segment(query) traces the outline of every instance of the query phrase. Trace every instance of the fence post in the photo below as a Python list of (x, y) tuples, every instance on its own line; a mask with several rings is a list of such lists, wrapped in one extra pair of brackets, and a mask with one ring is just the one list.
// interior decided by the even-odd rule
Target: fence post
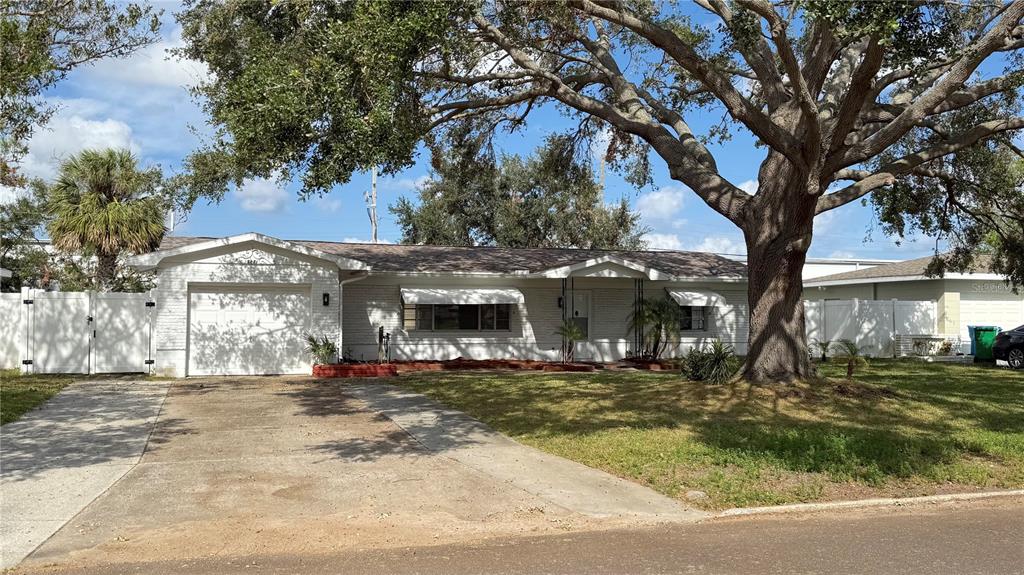
[[(820, 321), (819, 338), (821, 342), (827, 342), (829, 339), (827, 328), (827, 315), (826, 300), (821, 299), (818, 300)], [(827, 355), (827, 348), (824, 355)]]
[(24, 347), (22, 348), (20, 369), (23, 374), (27, 374), (32, 372), (32, 363), (34, 356), (32, 346), (32, 319), (33, 321), (32, 305), (27, 302), (32, 301), (32, 289), (28, 287), (21, 287), (21, 299), (22, 303), (20, 313), (23, 313), (24, 323)]
[(893, 358), (898, 358), (897, 341), (897, 336), (896, 307), (897, 299), (892, 297), (891, 302), (892, 310), (891, 314), (892, 322), (892, 342)]

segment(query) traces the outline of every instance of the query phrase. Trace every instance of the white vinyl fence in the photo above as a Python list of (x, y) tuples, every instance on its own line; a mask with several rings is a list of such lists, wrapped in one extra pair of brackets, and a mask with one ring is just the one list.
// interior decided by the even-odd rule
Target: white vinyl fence
[(24, 373), (116, 373), (149, 372), (151, 363), (152, 319), (153, 305), (149, 293), (46, 292), (41, 290), (25, 289), (20, 293), (0, 293), (0, 317), (2, 321), (0, 332), (0, 369), (20, 368)]
[(893, 356), (895, 335), (935, 334), (937, 313), (935, 302), (930, 301), (866, 300), (848, 300), (805, 300), (805, 321), (808, 341), (836, 341), (844, 339), (851, 340), (864, 350), (865, 354), (875, 356)]

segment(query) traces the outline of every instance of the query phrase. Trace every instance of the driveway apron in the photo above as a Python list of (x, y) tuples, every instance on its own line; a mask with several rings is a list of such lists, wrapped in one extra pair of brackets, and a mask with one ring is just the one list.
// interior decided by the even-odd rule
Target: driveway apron
[[(499, 536), (554, 533), (637, 522), (635, 516), (611, 518), (571, 497), (556, 497), (533, 481), (509, 481), (510, 471), (542, 466), (538, 472), (558, 475), (557, 488), (571, 491), (572, 476), (583, 478), (586, 497), (608, 495), (597, 488), (616, 490), (617, 480), (597, 483), (575, 464), (557, 469), (511, 445), (497, 445), (496, 438), (473, 433), (459, 436), (448, 429), (450, 444), (429, 441), (403, 418), (402, 403), (381, 402), (381, 392), (390, 391), (364, 382), (317, 381), (299, 377), (223, 378), (177, 382), (171, 387), (145, 452), (138, 465), (26, 559), (25, 565), (118, 563), (209, 558), (255, 559), (280, 553), (325, 554), (340, 550), (414, 546), (474, 541)], [(422, 413), (410, 403), (408, 411), (418, 418)]]
[(0, 567), (5, 568), (15, 565), (117, 481), (140, 460), (168, 388), (165, 382), (79, 382), (71, 385), (38, 409), (0, 428)]

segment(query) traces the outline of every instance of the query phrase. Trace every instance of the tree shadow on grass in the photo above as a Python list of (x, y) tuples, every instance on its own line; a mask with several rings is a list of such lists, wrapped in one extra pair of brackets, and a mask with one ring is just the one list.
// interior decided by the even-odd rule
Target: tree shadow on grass
[[(463, 409), (509, 435), (539, 438), (580, 437), (618, 430), (681, 429), (708, 450), (714, 466), (754, 462), (789, 471), (825, 473), (834, 478), (876, 482), (895, 477), (922, 476), (942, 477), (947, 467), (968, 458), (997, 459), (984, 445), (963, 439), (963, 430), (981, 429), (1002, 433), (1024, 433), (1024, 410), (1016, 401), (1004, 401), (1011, 390), (1000, 384), (975, 391), (970, 383), (955, 383), (940, 389), (898, 379), (895, 398), (882, 393), (848, 397), (836, 393), (829, 383), (801, 395), (787, 397), (778, 390), (744, 385), (714, 387), (686, 381), (672, 375), (601, 373), (536, 376), (434, 374), (401, 380), (402, 385), (425, 392), (455, 408)], [(967, 373), (984, 380), (987, 373)]]

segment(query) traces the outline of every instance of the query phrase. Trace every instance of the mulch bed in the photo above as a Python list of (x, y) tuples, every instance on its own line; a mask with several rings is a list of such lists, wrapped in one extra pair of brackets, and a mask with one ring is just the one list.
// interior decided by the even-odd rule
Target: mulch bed
[(391, 364), (363, 364), (350, 363), (346, 364), (313, 365), (313, 376), (317, 378), (340, 378), (385, 377), (398, 375), (398, 371), (395, 365)]
[(559, 372), (592, 372), (603, 367), (599, 365), (588, 363), (563, 363), (532, 360), (500, 359), (477, 360), (461, 358), (439, 361), (397, 361), (387, 364), (366, 364), (360, 363), (317, 365), (313, 368), (313, 377), (324, 378), (365, 377), (386, 377), (406, 373), (426, 371), (504, 370)]

